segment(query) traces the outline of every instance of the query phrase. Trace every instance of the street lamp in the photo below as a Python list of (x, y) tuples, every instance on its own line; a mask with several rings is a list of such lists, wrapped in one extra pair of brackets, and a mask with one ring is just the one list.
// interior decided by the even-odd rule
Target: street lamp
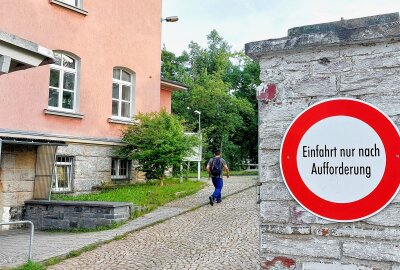
[(199, 115), (199, 122), (198, 120), (199, 126), (199, 131), (198, 131), (200, 135), (201, 133), (201, 117), (200, 119), (201, 115), (201, 112), (197, 110), (196, 110), (193, 112)]
[(198, 114), (199, 118), (199, 121), (198, 119), (199, 126), (198, 130), (200, 143), (199, 149), (199, 153), (198, 170), (198, 178), (196, 179), (200, 180), (201, 165), (202, 153), (202, 143), (201, 138), (202, 140), (201, 127), (201, 112), (197, 110), (195, 110), (194, 113)]
[(168, 22), (176, 22), (180, 19), (179, 18), (178, 16), (168, 16), (170, 17), (162, 18), (161, 17), (161, 22), (165, 21)]

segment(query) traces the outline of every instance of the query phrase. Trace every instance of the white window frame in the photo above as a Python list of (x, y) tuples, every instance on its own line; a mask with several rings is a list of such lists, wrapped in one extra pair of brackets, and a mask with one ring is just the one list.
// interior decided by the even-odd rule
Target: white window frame
[[(83, 4), (83, 0), (58, 0), (60, 1), (65, 3), (65, 4), (79, 8), (82, 8)], [(70, 3), (72, 2), (75, 2), (75, 4)]]
[(83, 5), (83, 0), (57, 0), (58, 2), (62, 2), (67, 5), (72, 7), (76, 7), (82, 9)]
[[(112, 111), (111, 115), (111, 119), (116, 119), (126, 121), (130, 121), (132, 120), (133, 112), (133, 105), (134, 85), (135, 75), (131, 72), (125, 69), (116, 67), (117, 68), (113, 68), (113, 84), (118, 84), (119, 94), (118, 99), (113, 97), (112, 98), (112, 104), (114, 100), (118, 102), (118, 115), (114, 115)], [(126, 101), (122, 99), (122, 86), (129, 86), (130, 88), (129, 112), (129, 117), (125, 117), (121, 116), (122, 107), (122, 103), (127, 103)], [(122, 75), (122, 71), (127, 72), (130, 76), (130, 82), (125, 81), (121, 79)], [(116, 70), (120, 70), (119, 75), (120, 73), (119, 79), (114, 78), (114, 71)], [(113, 85), (112, 87), (112, 92), (113, 90)], [(112, 110), (112, 106), (111, 109)]]
[[(129, 160), (124, 160), (116, 158), (112, 158), (111, 161), (111, 179), (129, 179), (129, 176), (130, 164)], [(126, 165), (126, 174), (124, 175), (121, 174), (121, 167), (122, 163), (125, 163)], [(115, 174), (112, 172), (115, 171)], [(114, 168), (114, 164), (115, 164), (115, 168)], [(113, 171), (113, 167), (114, 169)]]
[[(83, 9), (83, 1), (85, 0), (49, 0), (50, 3), (53, 4), (63, 7), (70, 10), (81, 14), (85, 16), (89, 15), (88, 14), (88, 12), (84, 10)], [(75, 2), (72, 2), (73, 1)]]
[[(51, 77), (49, 81), (49, 98), (50, 96), (50, 89), (54, 89), (59, 91), (58, 96), (58, 107), (48, 105), (48, 109), (56, 111), (71, 112), (77, 112), (78, 97), (79, 89), (78, 85), (79, 65), (79, 60), (75, 57), (67, 53), (61, 52), (54, 52), (61, 55), (61, 65), (51, 64), (50, 67), (50, 71), (55, 70), (59, 71), (59, 87), (50, 86)], [(63, 89), (64, 77), (64, 73), (70, 73), (74, 74), (74, 90)], [(72, 109), (62, 107), (62, 100), (64, 91), (73, 93), (73, 102)], [(63, 62), (65, 57), (72, 58), (75, 62), (75, 69), (68, 68), (63, 66)], [(51, 76), (51, 72), (50, 75)]]
[[(74, 161), (74, 157), (70, 156), (56, 156), (56, 160), (55, 161), (53, 178), (52, 185), (52, 191), (55, 192), (68, 192), (72, 191), (73, 170), (74, 166), (73, 165)], [(68, 176), (67, 183), (67, 187), (58, 187), (57, 171), (57, 167), (59, 167), (60, 166), (67, 167), (67, 178)], [(60, 159), (64, 159), (64, 161), (57, 161)]]

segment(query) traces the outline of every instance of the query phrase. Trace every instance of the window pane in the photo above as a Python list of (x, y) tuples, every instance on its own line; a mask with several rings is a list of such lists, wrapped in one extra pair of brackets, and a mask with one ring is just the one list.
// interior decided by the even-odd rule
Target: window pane
[(71, 190), (72, 169), (73, 157), (65, 156), (57, 156), (56, 159), (55, 173), (55, 177), (53, 177), (53, 182), (52, 187), (55, 188), (55, 191), (67, 190)]
[(57, 174), (58, 188), (68, 188), (68, 173), (67, 166), (57, 166)]
[(126, 102), (122, 102), (121, 113), (121, 117), (125, 117), (129, 118), (130, 116), (130, 103)]
[(74, 94), (73, 92), (65, 91), (63, 93), (62, 106), (63, 108), (68, 109), (73, 109), (73, 104)]
[(50, 86), (59, 88), (60, 71), (59, 70), (51, 69), (50, 72)]
[(119, 99), (119, 85), (115, 83), (113, 83), (112, 98), (115, 99)]
[(50, 88), (49, 90), (49, 94), (48, 105), (54, 107), (58, 107), (58, 101), (59, 91), (58, 89), (54, 89)]
[(128, 165), (127, 167), (128, 162), (124, 160), (120, 160), (120, 176), (125, 176), (125, 178), (128, 174), (127, 171)]
[(116, 175), (116, 170), (117, 166), (116, 162), (117, 164), (117, 160), (113, 159), (112, 160), (111, 175), (114, 176)]
[(52, 64), (59, 65), (60, 67), (61, 63), (61, 53), (55, 52), (54, 53), (54, 58), (55, 56), (54, 63)]
[(129, 101), (130, 101), (130, 91), (131, 87), (130, 86), (122, 85), (122, 100)]
[(118, 79), (119, 81), (120, 77), (120, 71), (122, 70), (118, 69), (114, 69), (113, 72), (113, 77), (114, 79)]
[(113, 100), (112, 103), (112, 115), (117, 116), (118, 116), (118, 103), (120, 102), (116, 101)]
[(131, 81), (130, 74), (127, 72), (123, 70), (122, 71), (122, 78), (120, 78), (124, 81), (130, 82)]
[(75, 82), (75, 74), (66, 72), (64, 72), (64, 77), (63, 88), (66, 89), (70, 90), (74, 90)]
[(75, 60), (73, 58), (66, 55), (63, 55), (63, 66), (66, 67), (73, 69), (75, 69)]

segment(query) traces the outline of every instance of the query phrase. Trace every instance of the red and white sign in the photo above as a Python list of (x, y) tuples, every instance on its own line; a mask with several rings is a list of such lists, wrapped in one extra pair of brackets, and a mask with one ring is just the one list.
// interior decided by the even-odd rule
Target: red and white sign
[(399, 131), (389, 117), (373, 106), (360, 100), (339, 98), (324, 101), (311, 106), (304, 111), (292, 122), (283, 139), (280, 155), (281, 170), (286, 185), (293, 197), (307, 210), (320, 217), (330, 220), (344, 222), (360, 220), (372, 216), (384, 208), (397, 194), (400, 184), (400, 138)]

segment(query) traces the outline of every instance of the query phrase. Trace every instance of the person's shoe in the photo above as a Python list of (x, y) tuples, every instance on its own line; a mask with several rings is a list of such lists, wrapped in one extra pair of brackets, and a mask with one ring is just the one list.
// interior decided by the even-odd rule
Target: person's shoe
[(214, 200), (212, 196), (210, 196), (209, 199), (210, 205), (213, 206), (214, 204)]
[(223, 200), (219, 200), (219, 202), (217, 199), (217, 203), (221, 203), (222, 201)]

